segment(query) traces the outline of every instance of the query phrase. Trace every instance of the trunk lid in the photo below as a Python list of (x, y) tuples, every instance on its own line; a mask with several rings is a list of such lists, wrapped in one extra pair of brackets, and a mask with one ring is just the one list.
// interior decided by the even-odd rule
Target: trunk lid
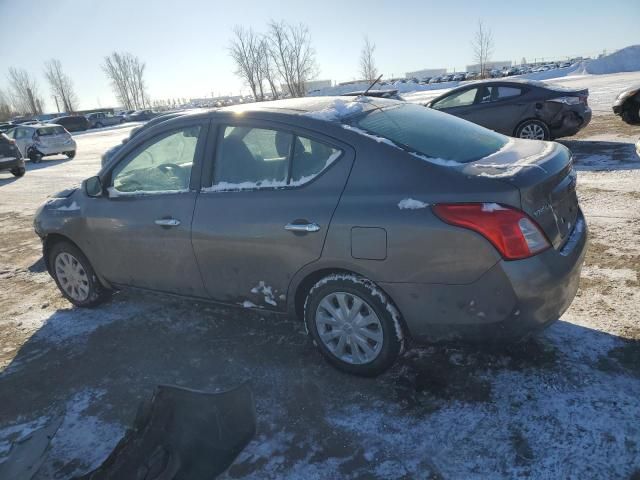
[(546, 142), (530, 140), (510, 139), (508, 144), (498, 152), (468, 165), (464, 168), (464, 173), (498, 180), (514, 186), (519, 189), (521, 200), (521, 209), (533, 218), (545, 233), (554, 248), (560, 249), (568, 239), (576, 223), (579, 213), (578, 200), (576, 190), (576, 176), (570, 151), (565, 147), (554, 142)]

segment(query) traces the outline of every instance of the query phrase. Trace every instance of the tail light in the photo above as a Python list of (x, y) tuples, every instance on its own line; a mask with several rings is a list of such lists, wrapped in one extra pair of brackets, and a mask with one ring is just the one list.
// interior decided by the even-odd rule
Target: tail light
[(580, 103), (583, 103), (586, 107), (588, 104), (588, 95), (580, 95), (579, 98)]
[(492, 203), (462, 203), (460, 204), (439, 204), (432, 207), (433, 212), (446, 223), (474, 231), (485, 237), (499, 252), (505, 260), (514, 260), (528, 258), (549, 248), (550, 244), (538, 225), (525, 213), (517, 209)]

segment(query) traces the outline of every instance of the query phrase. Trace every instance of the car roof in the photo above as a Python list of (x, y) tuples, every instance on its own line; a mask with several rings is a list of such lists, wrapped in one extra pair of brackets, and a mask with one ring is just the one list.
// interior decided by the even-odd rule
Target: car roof
[[(255, 112), (270, 112), (295, 115), (308, 114), (313, 112), (317, 112), (335, 107), (336, 102), (350, 103), (345, 97), (335, 96), (318, 96), (316, 97), (307, 97), (241, 104), (214, 109), (213, 111), (242, 113)], [(360, 97), (350, 101), (362, 103), (362, 112), (397, 104), (402, 102), (389, 99), (369, 97)]]

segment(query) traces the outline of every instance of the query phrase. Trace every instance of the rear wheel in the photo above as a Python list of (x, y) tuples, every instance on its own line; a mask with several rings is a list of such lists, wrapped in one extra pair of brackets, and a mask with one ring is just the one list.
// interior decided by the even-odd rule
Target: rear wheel
[(95, 124), (95, 128), (102, 128), (103, 126), (103, 124), (99, 122)]
[(99, 282), (91, 265), (85, 255), (72, 243), (64, 241), (55, 244), (49, 253), (49, 263), (51, 274), (64, 297), (78, 307), (93, 307), (105, 301), (110, 295), (110, 291), (104, 288)]
[(41, 153), (34, 149), (30, 149), (28, 153), (28, 157), (33, 163), (37, 163), (41, 162), (43, 157)]
[(331, 364), (348, 373), (365, 376), (375, 376), (385, 371), (394, 363), (402, 350), (404, 339), (398, 312), (386, 295), (369, 280), (350, 274), (335, 274), (322, 279), (311, 289), (306, 299), (304, 312), (306, 327), (316, 346)]
[(16, 167), (10, 170), (12, 174), (16, 177), (20, 177), (24, 176), (25, 172), (25, 168), (23, 167)]
[(550, 140), (550, 132), (548, 126), (543, 122), (539, 120), (526, 120), (517, 127), (515, 134), (516, 137), (525, 139), (542, 140)]

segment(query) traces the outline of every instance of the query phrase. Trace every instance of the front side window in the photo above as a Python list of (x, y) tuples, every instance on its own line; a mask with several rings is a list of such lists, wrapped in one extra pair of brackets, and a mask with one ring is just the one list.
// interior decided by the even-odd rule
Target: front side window
[(163, 135), (118, 164), (112, 174), (114, 191), (121, 193), (142, 193), (188, 191), (191, 173), (201, 126), (190, 126)]
[(355, 121), (356, 126), (376, 136), (386, 138), (405, 150), (437, 159), (451, 160), (461, 163), (472, 162), (496, 152), (507, 144), (507, 137), (457, 117), (415, 104), (405, 104), (380, 110), (373, 110)]
[(477, 92), (477, 88), (470, 89), (455, 93), (452, 94), (433, 104), (431, 108), (437, 109), (441, 109), (458, 107), (471, 105), (474, 103)]
[(231, 190), (298, 186), (308, 182), (334, 162), (340, 156), (341, 151), (318, 141), (277, 130), (239, 126), (226, 126), (223, 131), (214, 167), (214, 182), (212, 190)]

